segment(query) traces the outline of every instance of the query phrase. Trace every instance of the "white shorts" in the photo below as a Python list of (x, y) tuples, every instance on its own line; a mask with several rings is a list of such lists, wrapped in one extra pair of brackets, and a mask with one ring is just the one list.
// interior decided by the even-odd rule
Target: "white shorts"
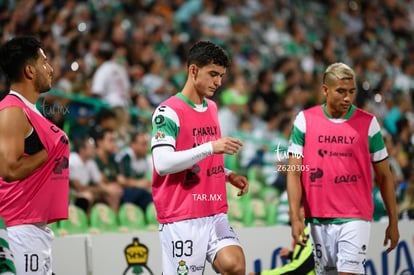
[(209, 263), (213, 263), (217, 252), (224, 247), (234, 245), (241, 246), (239, 241), (235, 233), (229, 224), (227, 214), (223, 213), (201, 218), (190, 219), (164, 224), (160, 224), (159, 233), (162, 250), (162, 265), (163, 275), (189, 274), (203, 274), (206, 259)]
[(315, 259), (315, 270), (318, 275), (338, 274), (340, 272), (344, 272), (358, 274), (365, 274), (364, 268), (370, 235), (370, 231), (371, 223), (367, 221), (357, 220), (348, 222), (335, 224), (309, 224), (311, 238), (312, 238), (313, 251)]
[(54, 237), (53, 231), (46, 226), (41, 227), (30, 224), (25, 224), (23, 225), (11, 226), (7, 228), (10, 248), (13, 254), (16, 268), (16, 273), (19, 275), (52, 275), (52, 244)]

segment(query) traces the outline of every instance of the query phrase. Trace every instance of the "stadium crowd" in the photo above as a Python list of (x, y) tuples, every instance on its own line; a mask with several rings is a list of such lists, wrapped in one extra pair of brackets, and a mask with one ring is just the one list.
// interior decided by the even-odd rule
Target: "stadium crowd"
[[(414, 1), (402, 0), (293, 1), (289, 0), (74, 0), (2, 0), (0, 4), (0, 44), (18, 35), (35, 35), (41, 39), (50, 64), (54, 67), (54, 84), (51, 92), (42, 96), (39, 106), (45, 115), (66, 131), (71, 141), (74, 155), (85, 163), (96, 159), (97, 176), (85, 181), (85, 176), (71, 175), (71, 179), (80, 179), (73, 186), (75, 199), (87, 212), (95, 200), (106, 201), (116, 212), (123, 201), (136, 202), (137, 198), (122, 198), (122, 191), (115, 187), (102, 190), (86, 188), (91, 183), (106, 182), (146, 191), (137, 195), (140, 207), (145, 209), (150, 202), (145, 192), (150, 192), (151, 163), (148, 150), (151, 131), (150, 116), (155, 107), (164, 100), (180, 91), (186, 79), (186, 57), (189, 46), (200, 39), (210, 40), (224, 47), (233, 61), (223, 85), (213, 98), (219, 104), (219, 116), (223, 136), (230, 135), (241, 138), (244, 142), (243, 151), (234, 158), (225, 158), (228, 168), (243, 172), (258, 184), (252, 184), (252, 196), (269, 186), (277, 191), (278, 223), (287, 222), (286, 183), (284, 165), (287, 160), (286, 150), (294, 117), (300, 110), (323, 102), (324, 98), (320, 90), (324, 67), (339, 60), (354, 68), (357, 74), (358, 93), (355, 105), (374, 114), (384, 129), (383, 133), (395, 182), (401, 218), (414, 218), (414, 115), (412, 102), (414, 98)], [(377, 211), (373, 218), (379, 221), (384, 214), (384, 208), (379, 199), (378, 189), (374, 188), (373, 196)], [(146, 147), (147, 156), (143, 156), (141, 145)], [(111, 129), (115, 134), (106, 135), (105, 129)]]

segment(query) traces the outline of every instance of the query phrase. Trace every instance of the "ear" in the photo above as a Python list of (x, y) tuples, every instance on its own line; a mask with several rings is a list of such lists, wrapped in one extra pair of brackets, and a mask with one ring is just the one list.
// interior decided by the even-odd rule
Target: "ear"
[(189, 74), (194, 77), (195, 76), (196, 76), (198, 69), (198, 68), (195, 64), (191, 64), (189, 68)]
[(35, 71), (32, 65), (26, 65), (24, 69), (24, 73), (25, 77), (31, 80), (31, 78), (32, 80), (35, 72)]
[(322, 92), (326, 97), (328, 93), (328, 89), (329, 89), (327, 85), (325, 84), (323, 84), (322, 87)]

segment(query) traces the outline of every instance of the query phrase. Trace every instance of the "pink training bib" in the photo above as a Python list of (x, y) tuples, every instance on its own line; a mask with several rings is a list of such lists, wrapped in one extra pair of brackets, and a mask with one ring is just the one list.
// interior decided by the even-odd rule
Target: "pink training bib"
[[(227, 203), (223, 155), (214, 154), (207, 157), (194, 165), (183, 171), (165, 176), (159, 176), (154, 168), (152, 192), (157, 213), (157, 218), (160, 223), (167, 223), (185, 219), (203, 217), (220, 213), (226, 213), (228, 208)], [(166, 100), (163, 104), (173, 109), (177, 114), (180, 121), (180, 130), (176, 142), (176, 151), (180, 151), (190, 149), (196, 146), (221, 138), (221, 133), (219, 125), (216, 105), (212, 100), (207, 100), (208, 106), (206, 112), (199, 112), (195, 110), (180, 98), (174, 96)]]
[(0, 110), (12, 106), (16, 106), (21, 108), (25, 111), (26, 115), (39, 137), (49, 156), (46, 162), (32, 174), (28, 177), (24, 179), (12, 182), (7, 182), (0, 178), (0, 214), (4, 219), (7, 226), (47, 221), (49, 223), (68, 218), (69, 190), (68, 162), (69, 154), (69, 142), (65, 133), (55, 125), (45, 118), (34, 111), (20, 100), (17, 96), (9, 95), (0, 102)]

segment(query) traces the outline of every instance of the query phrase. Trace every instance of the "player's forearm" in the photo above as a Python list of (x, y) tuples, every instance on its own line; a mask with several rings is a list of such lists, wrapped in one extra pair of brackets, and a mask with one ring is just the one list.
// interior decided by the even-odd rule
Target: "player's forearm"
[(298, 185), (298, 181), (291, 178), (290, 181), (288, 178), (287, 191), (288, 195), (290, 220), (292, 221), (301, 220), (300, 215), (300, 205), (302, 194), (302, 190), (299, 181)]
[(391, 177), (385, 177), (381, 178), (377, 178), (380, 189), (381, 194), (384, 202), (385, 207), (389, 217), (389, 222), (392, 223), (398, 223), (397, 205), (396, 200), (395, 192), (393, 184), (393, 181)]
[(374, 164), (374, 169), (378, 186), (379, 186), (382, 198), (389, 217), (389, 222), (394, 224), (398, 224), (397, 206), (394, 183), (393, 177), (391, 172), (389, 169), (389, 164), (387, 158), (385, 160)]
[[(302, 197), (301, 175), (301, 171), (292, 171), (290, 170), (287, 174), (287, 189), (291, 221), (301, 220), (300, 215), (300, 205)], [(294, 157), (289, 157), (289, 165), (293, 166), (302, 164), (302, 160)]]
[(154, 161), (154, 167), (158, 174), (162, 176), (182, 171), (192, 166), (213, 153), (211, 142), (206, 143), (188, 150), (178, 151), (174, 151), (173, 147), (167, 146), (163, 146), (155, 147), (152, 152)]
[(32, 155), (26, 156), (22, 156), (18, 159), (16, 161), (12, 161), (6, 162), (1, 170), (1, 176), (5, 181), (9, 182), (23, 179), (29, 176), (43, 164), (48, 158), (47, 150), (43, 149), (38, 152)]

